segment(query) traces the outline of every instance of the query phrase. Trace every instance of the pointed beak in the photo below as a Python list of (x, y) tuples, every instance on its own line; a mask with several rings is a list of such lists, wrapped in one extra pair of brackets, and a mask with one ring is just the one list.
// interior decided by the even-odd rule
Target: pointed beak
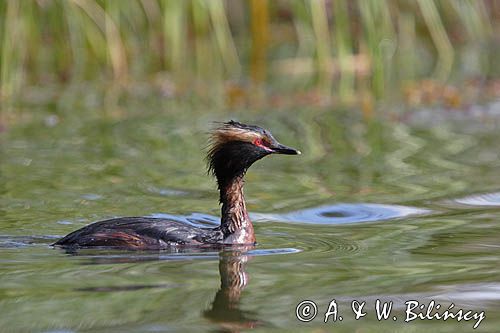
[(300, 155), (301, 153), (300, 151), (290, 147), (288, 147), (279, 143), (277, 143), (273, 148), (272, 146), (273, 153), (281, 154), (294, 155)]

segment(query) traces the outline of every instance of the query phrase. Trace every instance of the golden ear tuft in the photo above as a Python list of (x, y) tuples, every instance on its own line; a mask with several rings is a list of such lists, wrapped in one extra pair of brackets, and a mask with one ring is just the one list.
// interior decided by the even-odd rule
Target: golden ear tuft
[(211, 136), (211, 143), (212, 147), (224, 144), (231, 141), (252, 142), (256, 139), (262, 137), (260, 134), (250, 129), (245, 125), (234, 121), (224, 123), (212, 131)]

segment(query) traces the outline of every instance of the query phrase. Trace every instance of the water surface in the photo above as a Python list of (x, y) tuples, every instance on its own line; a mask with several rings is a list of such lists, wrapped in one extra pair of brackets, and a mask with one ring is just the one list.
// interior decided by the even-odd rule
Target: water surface
[[(172, 105), (162, 112), (138, 112), (126, 117), (105, 120), (87, 110), (77, 110), (55, 122), (44, 122), (49, 110), (2, 133), (2, 161), (0, 171), (0, 331), (5, 332), (191, 332), (248, 330), (314, 332), (320, 331), (411, 332), (426, 330), (446, 332), (471, 331), (474, 322), (416, 321), (404, 324), (402, 315), (405, 300), (435, 301), (487, 313), (478, 331), (492, 331), (500, 326), (500, 178), (498, 172), (500, 165), (500, 132), (496, 127), (480, 126), (482, 120), (473, 118), (407, 123), (365, 122), (350, 114), (309, 110), (289, 110), (265, 116), (244, 111), (230, 115), (204, 110), (203, 115), (186, 107), (186, 113), (171, 114)], [(258, 240), (257, 247), (202, 251), (188, 250), (145, 252), (90, 250), (69, 252), (49, 246), (59, 237), (96, 220), (119, 216), (168, 216), (188, 223), (210, 227), (217, 224), (219, 209), (214, 182), (206, 175), (203, 153), (209, 121), (233, 118), (265, 124), (280, 141), (303, 150), (300, 157), (278, 156), (259, 161), (247, 174), (246, 193)], [(337, 299), (345, 320), (324, 325), (321, 315), (309, 323), (300, 323), (295, 317), (295, 306), (304, 299), (314, 300), (323, 313), (332, 299)], [(398, 321), (377, 322), (372, 308), (377, 299), (394, 300)], [(357, 322), (349, 309), (351, 300), (366, 300), (368, 315)]]

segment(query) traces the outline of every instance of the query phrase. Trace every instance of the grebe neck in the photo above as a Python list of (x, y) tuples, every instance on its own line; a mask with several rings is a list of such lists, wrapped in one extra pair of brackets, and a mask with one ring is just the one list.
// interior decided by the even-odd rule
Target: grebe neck
[(247, 211), (243, 192), (244, 180), (244, 172), (226, 181), (220, 182), (219, 184), (221, 208), (221, 224), (220, 228), (224, 235), (224, 243), (231, 244), (251, 244), (255, 243), (255, 238), (253, 226)]

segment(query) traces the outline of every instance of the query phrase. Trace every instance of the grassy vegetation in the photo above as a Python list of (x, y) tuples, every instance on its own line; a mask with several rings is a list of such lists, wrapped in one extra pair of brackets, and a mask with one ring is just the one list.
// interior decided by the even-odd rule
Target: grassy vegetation
[(25, 86), (60, 85), (70, 87), (83, 82), (106, 82), (116, 88), (129, 88), (137, 82), (168, 82), (172, 95), (196, 89), (231, 103), (248, 97), (257, 98), (262, 94), (262, 87), (271, 87), (279, 91), (314, 91), (326, 104), (332, 100), (349, 103), (366, 97), (371, 100), (390, 96), (394, 92), (401, 93), (400, 87), (429, 78), (443, 84), (451, 80), (488, 79), (498, 74), (498, 63), (494, 35), (499, 33), (500, 3), (496, 1), (466, 0), (447, 1), (425, 0), (376, 1), (372, 0), (347, 1), (305, 0), (274, 1), (262, 0), (237, 1), (211, 0), (131, 0), (127, 1), (106, 0), (6, 0), (0, 2), (1, 83), (0, 90), (3, 110), (11, 109), (23, 98)]

